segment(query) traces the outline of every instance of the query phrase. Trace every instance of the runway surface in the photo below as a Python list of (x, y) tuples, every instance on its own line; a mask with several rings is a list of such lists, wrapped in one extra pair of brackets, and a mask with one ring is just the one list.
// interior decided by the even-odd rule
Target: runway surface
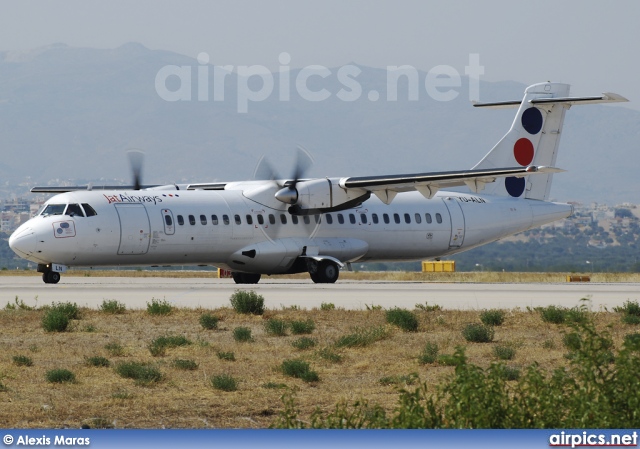
[(259, 284), (250, 286), (238, 286), (230, 279), (168, 278), (136, 278), (63, 277), (58, 285), (45, 285), (39, 277), (0, 276), (0, 309), (17, 298), (32, 306), (40, 306), (57, 302), (73, 302), (81, 306), (98, 308), (104, 300), (116, 300), (123, 303), (130, 309), (144, 309), (153, 298), (167, 301), (178, 307), (197, 308), (216, 308), (230, 306), (229, 298), (238, 288), (254, 290), (264, 297), (266, 308), (277, 309), (296, 305), (302, 309), (319, 308), (322, 303), (333, 303), (337, 307), (359, 310), (368, 306), (397, 307), (412, 309), (418, 304), (439, 305), (445, 309), (479, 310), (493, 308), (510, 309), (553, 305), (571, 307), (581, 304), (581, 298), (590, 298), (590, 308), (595, 311), (605, 307), (609, 310), (629, 300), (640, 301), (640, 283), (597, 284), (593, 283), (535, 284), (503, 284), (339, 281), (335, 284), (314, 284), (309, 280), (262, 280)]

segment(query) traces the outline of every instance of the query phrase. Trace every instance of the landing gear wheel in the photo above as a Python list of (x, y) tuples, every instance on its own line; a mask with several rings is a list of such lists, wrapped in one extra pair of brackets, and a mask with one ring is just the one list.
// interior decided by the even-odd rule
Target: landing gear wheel
[(232, 277), (236, 284), (257, 284), (261, 278), (261, 274), (257, 273), (252, 273), (232, 272)]
[(60, 280), (61, 276), (58, 272), (48, 271), (49, 272), (44, 272), (42, 276), (44, 282), (50, 284), (57, 284)]
[(335, 283), (339, 276), (339, 270), (338, 266), (335, 262), (328, 260), (323, 260), (319, 262), (312, 260), (308, 262), (309, 273), (311, 278), (314, 283)]
[(323, 260), (319, 263), (318, 272), (319, 278), (321, 283), (335, 283), (339, 276), (339, 269), (338, 265), (334, 262), (329, 260)]

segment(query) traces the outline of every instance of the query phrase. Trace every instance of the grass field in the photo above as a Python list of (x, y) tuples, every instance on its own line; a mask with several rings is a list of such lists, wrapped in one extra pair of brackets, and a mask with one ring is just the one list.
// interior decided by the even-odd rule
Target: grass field
[[(444, 311), (437, 308), (413, 310), (419, 324), (416, 332), (406, 332), (386, 320), (386, 310), (350, 311), (336, 309), (327, 304), (321, 309), (267, 309), (263, 315), (239, 314), (230, 307), (214, 310), (172, 309), (127, 310), (124, 305), (111, 303), (99, 310), (80, 309), (65, 332), (45, 332), (42, 319), (51, 311), (46, 307), (31, 311), (17, 303), (0, 311), (0, 428), (77, 428), (81, 426), (127, 428), (264, 428), (273, 424), (284, 407), (281, 398), (284, 393), (294, 393), (300, 418), (306, 420), (316, 408), (330, 412), (339, 400), (355, 401), (363, 398), (390, 411), (396, 408), (399, 388), (412, 388), (423, 382), (433, 388), (452, 377), (454, 367), (448, 365), (447, 356), (463, 345), (471, 362), (485, 368), (505, 354), (511, 356), (506, 365), (522, 369), (535, 362), (548, 371), (568, 364), (563, 340), (566, 326), (544, 322), (537, 310), (509, 310), (504, 312), (504, 324), (496, 326), (492, 343), (469, 343), (461, 331), (470, 323), (480, 323), (482, 311)], [(617, 312), (593, 312), (593, 319), (599, 329), (608, 329), (617, 348), (627, 334), (639, 331), (637, 325), (623, 324)], [(419, 360), (428, 342), (438, 347), (439, 361), (424, 364)], [(314, 372), (318, 379), (296, 375), (296, 368)], [(251, 336), (245, 342), (235, 338), (239, 328)], [(287, 323), (285, 335), (272, 331), (282, 322)], [(69, 375), (60, 370), (70, 370), (75, 380), (65, 381)], [(496, 350), (498, 346), (512, 349), (504, 352)], [(134, 379), (140, 370), (147, 376)], [(290, 327), (291, 322), (307, 325)], [(303, 335), (291, 332), (298, 328)]]

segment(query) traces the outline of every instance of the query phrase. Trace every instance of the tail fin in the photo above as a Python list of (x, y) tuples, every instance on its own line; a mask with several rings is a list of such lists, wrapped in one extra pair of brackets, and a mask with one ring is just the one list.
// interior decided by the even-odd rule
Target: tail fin
[[(525, 166), (533, 165), (554, 167), (556, 159), (565, 113), (572, 105), (628, 101), (619, 95), (608, 93), (592, 97), (569, 97), (569, 85), (558, 83), (540, 83), (528, 87), (521, 102), (514, 101), (494, 103), (475, 103), (475, 107), (490, 107), (494, 108), (519, 107), (513, 123), (509, 131), (473, 169), (491, 169), (500, 167)], [(486, 193), (498, 195), (540, 200), (548, 200), (553, 174), (541, 174), (525, 178), (511, 177), (498, 180), (486, 186)]]

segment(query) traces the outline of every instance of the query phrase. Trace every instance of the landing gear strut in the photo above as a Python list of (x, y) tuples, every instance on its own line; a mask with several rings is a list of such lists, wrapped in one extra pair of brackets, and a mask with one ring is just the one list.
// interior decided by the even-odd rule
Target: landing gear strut
[(335, 262), (326, 259), (318, 261), (309, 258), (308, 262), (309, 274), (314, 283), (335, 283), (339, 276), (339, 267)]
[(232, 277), (236, 284), (257, 284), (261, 278), (261, 274), (257, 273), (252, 273), (232, 272)]

